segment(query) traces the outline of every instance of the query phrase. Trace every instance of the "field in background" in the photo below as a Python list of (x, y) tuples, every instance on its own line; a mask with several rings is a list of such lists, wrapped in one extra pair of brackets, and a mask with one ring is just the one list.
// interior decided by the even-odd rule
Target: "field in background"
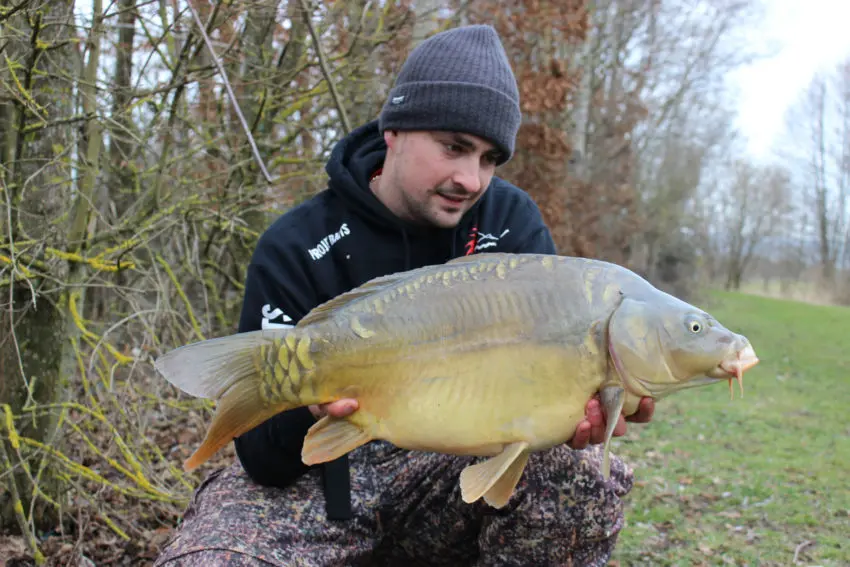
[(762, 279), (753, 279), (743, 282), (739, 291), (743, 293), (780, 299), (786, 299), (820, 305), (846, 305), (850, 299), (850, 285), (845, 284), (832, 291), (827, 291), (812, 278), (801, 277), (796, 281), (781, 281), (777, 279), (770, 279), (766, 281)]
[(616, 443), (614, 451), (635, 468), (636, 485), (627, 502), (627, 522), (614, 559), (621, 565), (797, 565), (850, 566), (850, 309), (801, 303), (743, 294), (715, 292), (702, 305), (727, 326), (748, 336), (763, 362), (745, 376), (743, 400), (736, 386), (733, 402), (724, 383), (680, 393), (659, 403), (651, 425), (630, 424), (629, 433)]

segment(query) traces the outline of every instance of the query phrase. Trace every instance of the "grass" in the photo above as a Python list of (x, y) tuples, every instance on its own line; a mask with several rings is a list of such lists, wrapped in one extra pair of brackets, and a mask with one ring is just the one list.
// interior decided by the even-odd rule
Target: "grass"
[(627, 525), (620, 537), (614, 565), (793, 565), (850, 566), (850, 309), (807, 304), (741, 294), (714, 292), (703, 306), (726, 326), (749, 337), (762, 362), (744, 377), (745, 394), (742, 399), (736, 386), (734, 401), (730, 401), (727, 384), (718, 384), (676, 394), (658, 404), (653, 422), (647, 425), (630, 424), (629, 432), (617, 442), (614, 451), (634, 468), (636, 484), (626, 503)]

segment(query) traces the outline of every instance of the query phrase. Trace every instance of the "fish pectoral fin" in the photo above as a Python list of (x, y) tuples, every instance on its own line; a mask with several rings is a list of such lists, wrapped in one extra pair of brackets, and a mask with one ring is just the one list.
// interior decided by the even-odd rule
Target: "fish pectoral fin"
[(304, 441), (302, 452), (302, 460), (305, 464), (310, 465), (331, 461), (374, 439), (360, 427), (345, 419), (341, 419), (325, 416), (318, 421), (309, 429)]
[(606, 480), (610, 477), (610, 443), (612, 436), (625, 402), (625, 391), (623, 387), (617, 386), (609, 386), (602, 389), (600, 393), (600, 398), (605, 416), (606, 420), (606, 426), (604, 452), (602, 468), (603, 475)]
[(467, 466), (460, 474), (460, 485), (462, 498), (467, 504), (484, 497), (487, 502), (497, 508), (504, 506), (510, 497), (524, 469), (528, 459), (526, 451), (528, 443), (523, 441), (508, 444), (501, 453), (482, 462)]

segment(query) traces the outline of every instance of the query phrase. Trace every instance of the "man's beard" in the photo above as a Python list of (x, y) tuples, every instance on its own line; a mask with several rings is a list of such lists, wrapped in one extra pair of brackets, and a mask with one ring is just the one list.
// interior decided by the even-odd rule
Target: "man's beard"
[[(438, 189), (427, 192), (424, 200), (417, 200), (410, 198), (405, 198), (410, 219), (412, 223), (423, 226), (432, 226), (440, 228), (452, 228), (458, 224), (455, 221), (447, 225), (442, 223), (438, 223), (437, 220), (441, 215), (437, 212), (439, 207), (436, 207), (433, 200), (437, 195), (445, 196), (450, 198), (461, 199), (465, 201), (469, 198), (467, 193), (459, 193), (453, 189)], [(458, 201), (457, 205), (461, 206), (465, 204)]]

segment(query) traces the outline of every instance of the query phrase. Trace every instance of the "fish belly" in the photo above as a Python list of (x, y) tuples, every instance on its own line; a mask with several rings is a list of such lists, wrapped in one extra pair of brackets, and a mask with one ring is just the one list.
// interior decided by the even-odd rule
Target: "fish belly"
[(544, 449), (568, 440), (584, 415), (586, 403), (597, 390), (602, 380), (602, 374), (586, 361), (577, 360), (574, 352), (561, 347), (533, 345), (520, 348), (512, 345), (455, 353), (425, 352), (370, 367), (371, 375), (348, 376), (347, 384), (359, 384), (353, 392), (360, 404), (356, 421), (376, 438), (383, 439), (405, 449), (482, 456), (498, 454), (508, 442), (527, 441), (531, 450)]

